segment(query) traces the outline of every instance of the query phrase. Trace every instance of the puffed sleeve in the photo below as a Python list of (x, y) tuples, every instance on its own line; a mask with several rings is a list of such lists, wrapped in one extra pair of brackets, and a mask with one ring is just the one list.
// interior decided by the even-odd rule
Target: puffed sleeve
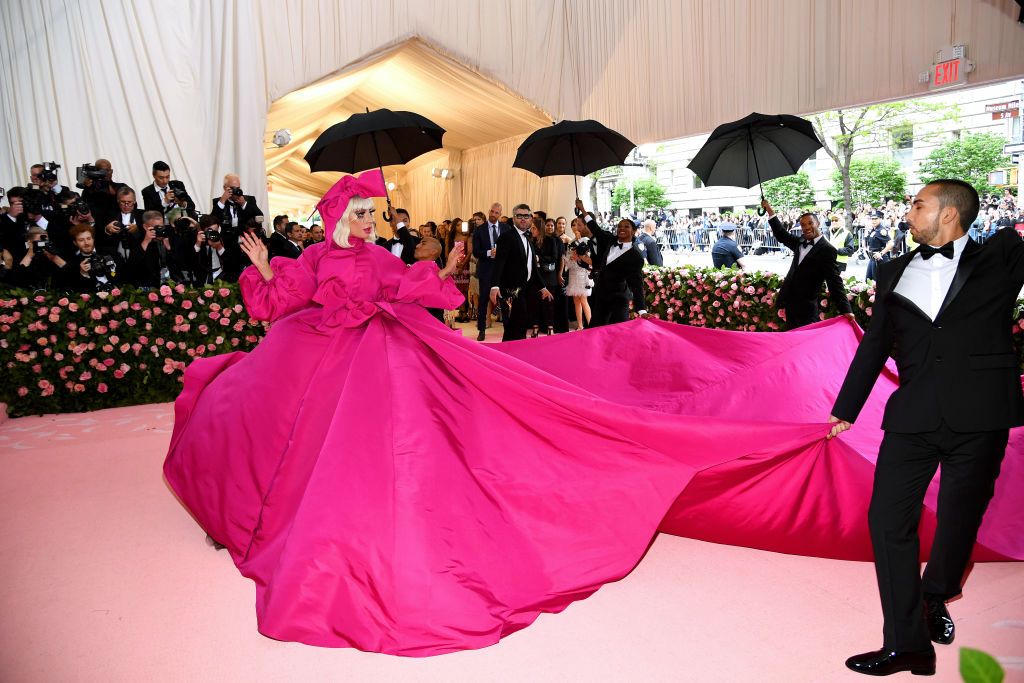
[(419, 304), (425, 307), (440, 308), (448, 310), (458, 308), (465, 299), (451, 277), (441, 280), (438, 275), (439, 269), (435, 262), (425, 261), (420, 261), (408, 267), (402, 275), (395, 298), (398, 302)]
[(310, 302), (316, 288), (316, 278), (313, 269), (313, 261), (304, 254), (298, 259), (292, 259), (285, 257), (275, 257), (270, 261), (274, 276), (267, 282), (254, 266), (247, 267), (242, 273), (239, 280), (242, 297), (250, 316), (259, 320), (274, 321), (303, 307)]

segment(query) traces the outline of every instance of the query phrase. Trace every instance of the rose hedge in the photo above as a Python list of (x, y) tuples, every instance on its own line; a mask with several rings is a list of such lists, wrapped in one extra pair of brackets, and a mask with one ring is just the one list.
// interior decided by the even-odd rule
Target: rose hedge
[[(97, 294), (32, 293), (14, 290), (0, 294), (0, 358), (5, 374), (0, 389), (0, 402), (7, 403), (10, 416), (85, 411), (118, 406), (172, 401), (180, 391), (184, 370), (191, 359), (239, 350), (250, 351), (264, 335), (269, 325), (247, 316), (236, 284), (194, 290), (177, 284), (149, 292), (127, 289)], [(662, 319), (698, 326), (753, 331), (781, 330), (785, 322), (773, 303), (782, 279), (774, 274), (687, 267), (679, 268), (652, 268), (645, 270), (645, 283), (651, 293), (649, 310)], [(873, 287), (850, 279), (847, 283), (851, 303), (861, 327), (869, 325), (874, 295)], [(1022, 341), (1024, 304), (1020, 302), (1013, 322), (1016, 341)], [(836, 314), (833, 306), (826, 300), (825, 318)]]
[(32, 293), (14, 290), (0, 295), (0, 357), (5, 373), (0, 395), (11, 416), (84, 411), (118, 406), (172, 401), (180, 390), (184, 369), (193, 358), (253, 348), (265, 332), (265, 323), (251, 319), (245, 311), (237, 285), (190, 289), (178, 284), (147, 292), (127, 288), (106, 293), (65, 295), (58, 293)]

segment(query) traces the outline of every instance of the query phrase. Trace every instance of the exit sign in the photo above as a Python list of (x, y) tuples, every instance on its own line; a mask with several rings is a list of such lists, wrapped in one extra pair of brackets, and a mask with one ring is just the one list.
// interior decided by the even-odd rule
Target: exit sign
[(930, 88), (932, 90), (961, 85), (967, 82), (966, 59), (953, 59), (947, 61), (939, 62), (933, 66)]

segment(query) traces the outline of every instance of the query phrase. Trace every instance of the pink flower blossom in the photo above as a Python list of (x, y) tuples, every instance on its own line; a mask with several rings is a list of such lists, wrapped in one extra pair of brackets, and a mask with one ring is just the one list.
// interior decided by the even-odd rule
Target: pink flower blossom
[(23, 386), (18, 388), (17, 392), (19, 397), (23, 397), (27, 395), (29, 393), (29, 389)]
[(187, 310), (192, 308), (192, 303), (191, 301), (186, 299), (181, 304), (182, 308)]
[(203, 297), (210, 298), (214, 296), (214, 292), (210, 289), (206, 289), (203, 293)]
[(96, 390), (100, 393), (107, 393), (108, 391), (108, 386), (104, 383), (100, 383), (99, 385), (98, 383)]

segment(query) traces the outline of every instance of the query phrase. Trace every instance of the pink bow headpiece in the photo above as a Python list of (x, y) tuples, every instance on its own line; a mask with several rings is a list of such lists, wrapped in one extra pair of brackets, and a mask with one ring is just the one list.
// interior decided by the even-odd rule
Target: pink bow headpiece
[(380, 169), (367, 170), (359, 176), (351, 175), (342, 177), (323, 197), (316, 207), (321, 217), (326, 232), (330, 235), (344, 212), (353, 196), (370, 197), (387, 197), (383, 174)]

